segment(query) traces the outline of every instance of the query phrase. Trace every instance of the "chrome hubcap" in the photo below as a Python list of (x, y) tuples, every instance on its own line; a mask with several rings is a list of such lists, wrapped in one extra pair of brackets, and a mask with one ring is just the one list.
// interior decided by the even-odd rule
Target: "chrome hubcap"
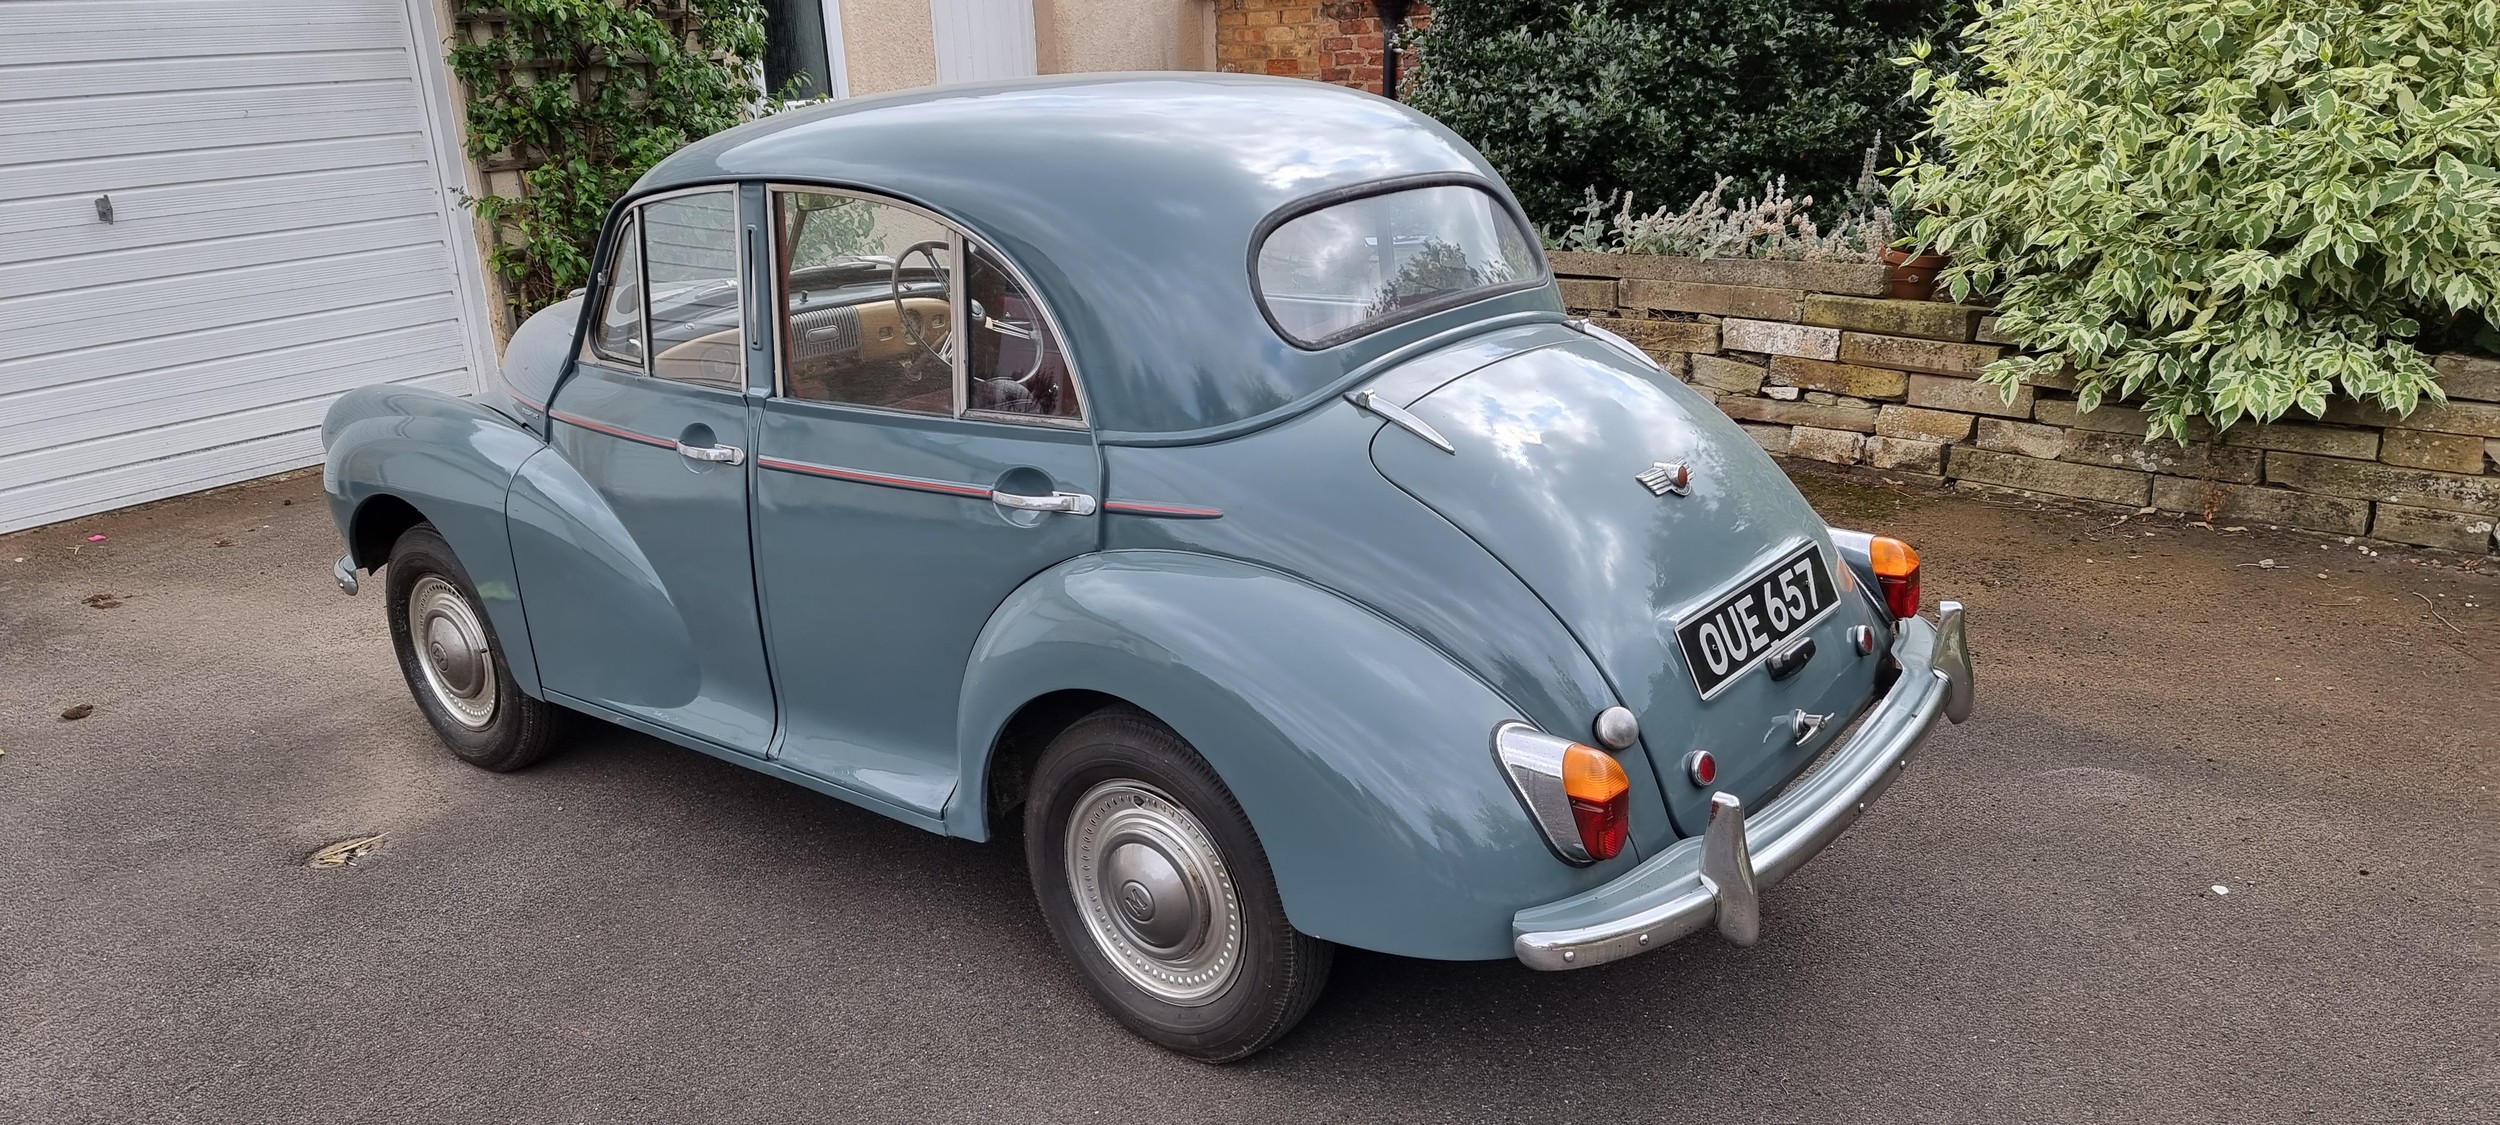
[(481, 731), (492, 722), (498, 701), (494, 657), (478, 614), (452, 583), (440, 576), (428, 574), (418, 579), (411, 588), (408, 606), (410, 638), (417, 648), (417, 662), (429, 693), (463, 728)]
[(1219, 850), (1202, 824), (1163, 792), (1140, 782), (1123, 780), (1099, 783), (1077, 800), (1065, 834), (1066, 873), (1089, 933), (1098, 948), (1132, 983), (1163, 1000), (1192, 1007), (1222, 995), (1239, 973), (1242, 934), (1239, 898)]

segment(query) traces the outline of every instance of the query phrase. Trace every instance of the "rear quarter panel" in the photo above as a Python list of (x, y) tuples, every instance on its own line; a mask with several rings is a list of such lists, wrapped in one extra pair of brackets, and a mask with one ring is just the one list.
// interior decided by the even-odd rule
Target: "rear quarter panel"
[[(1561, 863), (1537, 833), (1496, 768), (1488, 740), (1493, 727), (1519, 713), (1486, 684), (1388, 619), (1297, 578), (1248, 563), (1177, 551), (1111, 551), (1070, 561), (1034, 579), (1002, 606), (973, 651), (960, 710), (964, 775), (982, 777), (994, 735), (1023, 702), (1057, 690), (1089, 690), (1126, 699), (1172, 727), (1218, 771), (1255, 827), (1295, 927), (1326, 940), (1403, 955), (1447, 960), (1509, 957), (1513, 913), (1602, 883), (1638, 862), (1634, 853), (1582, 869)], [(981, 836), (985, 786), (966, 784), (946, 816), (953, 834)]]

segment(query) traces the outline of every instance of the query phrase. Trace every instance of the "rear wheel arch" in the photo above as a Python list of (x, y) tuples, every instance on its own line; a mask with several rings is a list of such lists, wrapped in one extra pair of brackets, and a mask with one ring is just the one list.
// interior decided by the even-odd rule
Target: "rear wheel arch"
[(992, 740), (983, 779), (986, 823), (991, 839), (1013, 838), (1035, 769), (1044, 750), (1061, 733), (1088, 716), (1109, 707), (1123, 706), (1145, 711), (1129, 701), (1104, 692), (1081, 689), (1064, 689), (1047, 692), (1018, 706)]

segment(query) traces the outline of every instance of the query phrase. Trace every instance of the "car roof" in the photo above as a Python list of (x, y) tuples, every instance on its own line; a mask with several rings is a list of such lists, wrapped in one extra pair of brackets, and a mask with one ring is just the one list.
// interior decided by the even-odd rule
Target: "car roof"
[[(1031, 278), (1067, 335), (1097, 431), (1109, 438), (1231, 429), (1284, 411), (1393, 348), (1421, 337), (1412, 325), (1311, 352), (1279, 338), (1261, 314), (1250, 284), (1251, 244), (1264, 218), (1313, 195), (1403, 176), (1479, 178), (1517, 212), (1494, 170), (1466, 142), (1433, 120), (1394, 101), (1308, 80), (1198, 73), (1067, 76), (940, 87), (834, 102), (772, 115), (696, 142), (658, 164), (635, 186), (636, 195), (728, 179), (823, 183), (897, 197), (944, 215), (1007, 255)], [(1447, 313), (1419, 320), (1427, 334), (1464, 323)], [(1560, 310), (1549, 285), (1525, 306)]]

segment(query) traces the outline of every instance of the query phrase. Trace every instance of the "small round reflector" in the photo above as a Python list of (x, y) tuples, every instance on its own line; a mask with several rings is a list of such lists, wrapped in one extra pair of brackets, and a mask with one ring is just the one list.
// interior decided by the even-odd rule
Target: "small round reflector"
[(1715, 757), (1706, 750), (1694, 750), (1685, 757), (1685, 765), (1689, 776), (1695, 784), (1706, 787), (1715, 784), (1717, 773)]

